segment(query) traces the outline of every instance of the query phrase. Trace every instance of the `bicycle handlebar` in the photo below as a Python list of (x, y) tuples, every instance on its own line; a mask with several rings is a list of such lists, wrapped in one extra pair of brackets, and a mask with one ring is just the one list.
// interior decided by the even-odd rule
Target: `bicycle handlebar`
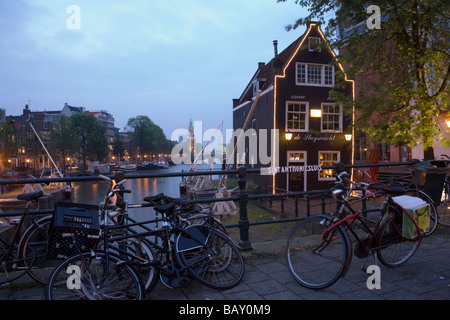
[(389, 186), (381, 186), (379, 185), (362, 182), (358, 182), (350, 180), (350, 176), (351, 175), (344, 171), (337, 175), (337, 180), (334, 184), (340, 184), (343, 182), (347, 182), (353, 185), (353, 190), (356, 189), (360, 189), (366, 190), (368, 189), (377, 190), (390, 194), (394, 194), (401, 193), (405, 190), (404, 189), (403, 187)]

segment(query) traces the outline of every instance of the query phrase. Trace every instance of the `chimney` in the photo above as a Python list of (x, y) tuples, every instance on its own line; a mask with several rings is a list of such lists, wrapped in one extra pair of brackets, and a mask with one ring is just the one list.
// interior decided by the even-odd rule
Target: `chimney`
[(278, 41), (276, 40), (273, 41), (274, 49), (274, 56), (276, 57), (278, 54), (278, 49), (277, 47)]

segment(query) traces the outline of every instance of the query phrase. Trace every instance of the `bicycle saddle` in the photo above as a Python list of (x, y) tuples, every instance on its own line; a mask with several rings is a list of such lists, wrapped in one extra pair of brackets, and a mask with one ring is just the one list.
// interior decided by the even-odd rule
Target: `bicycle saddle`
[(147, 202), (154, 202), (159, 201), (164, 198), (164, 194), (162, 193), (159, 194), (154, 196), (149, 196), (144, 198), (143, 200)]
[(33, 192), (21, 194), (17, 195), (17, 199), (20, 200), (30, 201), (35, 200), (39, 198), (44, 195), (44, 192), (42, 190), (38, 190)]
[(155, 211), (161, 213), (168, 212), (172, 212), (175, 207), (175, 204), (173, 203), (168, 203), (164, 204), (156, 205), (154, 208)]

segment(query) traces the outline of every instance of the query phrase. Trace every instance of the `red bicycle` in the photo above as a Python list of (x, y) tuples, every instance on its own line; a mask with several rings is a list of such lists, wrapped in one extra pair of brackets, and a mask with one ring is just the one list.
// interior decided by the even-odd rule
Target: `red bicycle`
[[(355, 240), (354, 254), (359, 258), (365, 258), (372, 254), (385, 266), (394, 267), (401, 265), (413, 256), (419, 246), (421, 239), (421, 232), (418, 224), (411, 214), (405, 208), (398, 204), (390, 194), (391, 189), (369, 184), (350, 181), (348, 173), (342, 172), (337, 178), (332, 194), (339, 204), (336, 210), (328, 215), (310, 216), (296, 225), (289, 236), (286, 247), (286, 260), (289, 271), (295, 280), (305, 287), (312, 289), (322, 289), (330, 286), (346, 274), (352, 262), (352, 247), (351, 234)], [(361, 211), (355, 210), (352, 206), (355, 200), (352, 196), (355, 190), (372, 189), (370, 196), (379, 196), (380, 192), (386, 197), (379, 216), (375, 221), (365, 218)]]

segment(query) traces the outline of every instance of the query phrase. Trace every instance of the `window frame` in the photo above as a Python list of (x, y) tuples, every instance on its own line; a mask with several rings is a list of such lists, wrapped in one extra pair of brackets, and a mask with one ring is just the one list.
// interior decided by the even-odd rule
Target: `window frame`
[[(308, 37), (308, 50), (311, 52), (321, 52), (321, 38), (319, 37), (314, 37), (310, 36), (312, 37)], [(311, 48), (311, 39), (318, 40), (316, 48)]]
[[(295, 79), (296, 85), (301, 86), (308, 86), (329, 87), (334, 87), (335, 83), (335, 66), (327, 64), (308, 63), (302, 62), (296, 62), (295, 67)], [(308, 80), (308, 66), (320, 66), (321, 68), (321, 83), (319, 84), (313, 83), (309, 83)], [(332, 78), (332, 83), (330, 84), (326, 84), (325, 77), (326, 71), (325, 73), (326, 67), (331, 68)], [(304, 65), (304, 76), (301, 77), (303, 79), (304, 77), (305, 82), (301, 82), (299, 81), (300, 77), (301, 73), (299, 73), (300, 68), (303, 67)]]
[[(323, 102), (325, 103), (321, 103), (321, 109), (322, 113), (321, 120), (320, 128), (321, 132), (326, 133), (342, 133), (343, 131), (343, 110), (342, 105), (340, 105), (335, 103), (327, 102)], [(329, 129), (325, 130), (323, 124), (324, 126), (324, 119), (326, 114), (331, 114), (335, 115), (337, 113), (328, 113), (324, 112), (324, 107), (326, 106), (335, 106), (339, 107), (339, 129), (337, 130), (331, 130)]]
[[(338, 150), (319, 150), (318, 153), (318, 164), (322, 166), (326, 166), (335, 164), (336, 163), (340, 162), (341, 156), (341, 152)], [(332, 181), (336, 180), (336, 169), (323, 169), (319, 171), (318, 172), (318, 181)], [(322, 163), (320, 156), (322, 154), (333, 154), (331, 153), (337, 154), (337, 158), (335, 162), (330, 164), (328, 163)], [(321, 174), (325, 170), (330, 170), (334, 173), (329, 177), (322, 177)], [(331, 161), (326, 161), (329, 162)]]
[[(309, 116), (310, 118), (309, 109), (309, 102), (307, 101), (294, 101), (288, 100), (290, 101), (286, 101), (285, 107), (285, 131), (288, 132), (309, 132), (309, 123), (310, 121)], [(306, 107), (304, 113), (302, 112), (298, 112), (299, 114), (305, 114), (305, 128), (303, 129), (296, 129), (290, 128), (289, 129), (288, 124), (289, 104), (297, 104), (302, 105), (303, 103)]]

